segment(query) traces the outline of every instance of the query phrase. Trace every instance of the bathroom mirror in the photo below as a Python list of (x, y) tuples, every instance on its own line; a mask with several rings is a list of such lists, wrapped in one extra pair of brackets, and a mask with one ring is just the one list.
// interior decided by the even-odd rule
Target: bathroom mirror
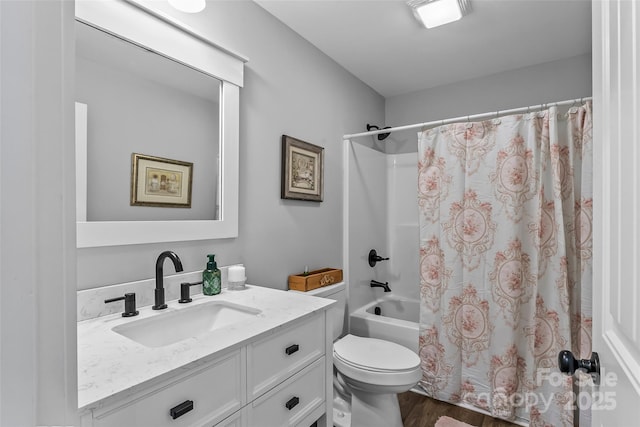
[[(81, 0), (76, 2), (76, 130), (77, 242), (78, 248), (236, 237), (238, 205), (238, 98), (245, 59), (214, 44), (167, 16), (161, 16), (134, 0), (104, 2)], [(133, 163), (134, 153), (154, 158), (152, 166), (162, 171), (155, 180), (147, 179)], [(135, 203), (132, 187), (136, 181), (145, 186), (145, 178), (151, 183), (147, 189), (154, 198), (153, 204)], [(171, 203), (177, 194), (189, 191), (189, 203)], [(193, 165), (187, 169), (180, 169), (176, 186), (173, 162)]]
[[(76, 39), (75, 98), (84, 110), (78, 120), (86, 121), (86, 139), (82, 134), (87, 154), (87, 176), (86, 221), (102, 221), (217, 220), (219, 216), (218, 184), (219, 180), (219, 106), (220, 80), (84, 23), (76, 21)], [(187, 172), (166, 162), (154, 162), (155, 168), (147, 167), (149, 178), (141, 170), (135, 179), (145, 185), (132, 201), (132, 153), (191, 163), (191, 167)], [(157, 206), (135, 205), (134, 200), (154, 200)], [(180, 208), (176, 201), (189, 200)], [(146, 160), (143, 165), (152, 164)]]

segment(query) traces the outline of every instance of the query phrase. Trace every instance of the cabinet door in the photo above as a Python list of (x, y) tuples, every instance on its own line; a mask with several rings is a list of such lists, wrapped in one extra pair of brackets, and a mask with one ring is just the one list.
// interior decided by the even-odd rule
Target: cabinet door
[(244, 402), (245, 391), (243, 384), (245, 378), (242, 374), (242, 352), (239, 350), (203, 368), (196, 368), (187, 376), (158, 388), (152, 392), (139, 397), (135, 396), (126, 405), (110, 409), (94, 410), (94, 427), (121, 427), (126, 426), (147, 427), (181, 427), (207, 425), (211, 426), (240, 409)]
[(248, 369), (247, 373), (248, 381), (249, 400), (253, 400), (303, 368), (324, 354), (325, 344), (325, 321), (324, 313), (319, 313), (300, 324), (275, 333), (264, 338), (260, 341), (248, 345)]

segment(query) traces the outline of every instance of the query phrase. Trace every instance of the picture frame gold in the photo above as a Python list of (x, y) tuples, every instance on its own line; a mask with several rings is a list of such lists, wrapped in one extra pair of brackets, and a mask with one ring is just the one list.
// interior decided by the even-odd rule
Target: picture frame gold
[(132, 153), (131, 184), (131, 195), (130, 206), (137, 206), (170, 207), (175, 208), (191, 208), (192, 183), (193, 171), (193, 163), (136, 153)]
[(323, 202), (324, 148), (298, 139), (287, 135), (282, 135), (282, 153), (281, 198), (298, 200)]

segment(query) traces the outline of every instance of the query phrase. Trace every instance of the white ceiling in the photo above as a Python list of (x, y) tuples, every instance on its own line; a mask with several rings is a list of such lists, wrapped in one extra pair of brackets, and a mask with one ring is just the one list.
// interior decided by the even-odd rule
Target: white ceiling
[(470, 0), (472, 11), (461, 20), (447, 25), (427, 30), (418, 23), (404, 0), (254, 0), (262, 7), (383, 96), (389, 97), (505, 71), (583, 54), (591, 51), (591, 0)]

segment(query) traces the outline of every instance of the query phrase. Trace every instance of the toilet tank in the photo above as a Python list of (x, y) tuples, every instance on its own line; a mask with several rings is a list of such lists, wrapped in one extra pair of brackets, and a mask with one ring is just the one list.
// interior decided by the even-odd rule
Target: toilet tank
[(341, 282), (336, 284), (315, 289), (310, 291), (304, 292), (304, 294), (319, 297), (331, 299), (337, 301), (337, 303), (330, 307), (329, 314), (332, 318), (333, 330), (333, 339), (334, 341), (346, 333), (345, 328), (346, 323), (345, 320), (347, 314), (346, 307), (347, 291), (345, 282)]

